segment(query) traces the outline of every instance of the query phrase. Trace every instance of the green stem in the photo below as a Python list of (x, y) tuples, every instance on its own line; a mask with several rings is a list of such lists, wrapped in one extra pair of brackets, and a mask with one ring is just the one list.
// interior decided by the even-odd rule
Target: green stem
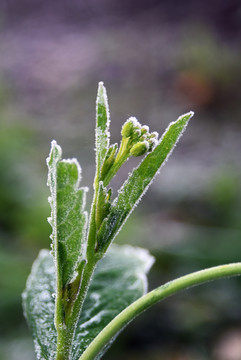
[(106, 175), (103, 181), (103, 185), (106, 187), (110, 182), (124, 163), (126, 162), (129, 157), (130, 156), (129, 151), (130, 150), (128, 145), (129, 141), (129, 138), (123, 138), (118, 152), (114, 162), (109, 171)]
[(75, 331), (78, 321), (79, 317), (86, 295), (89, 286), (90, 280), (95, 269), (96, 261), (94, 262), (90, 262), (86, 264), (84, 271), (83, 276), (77, 298), (73, 305), (71, 315), (68, 320), (68, 323), (61, 327), (59, 325), (58, 330), (56, 360), (71, 360), (71, 355), (72, 347)]
[(217, 279), (234, 276), (241, 275), (241, 261), (240, 263), (236, 263), (218, 266), (192, 273), (169, 282), (144, 295), (125, 309), (117, 316), (101, 331), (84, 352), (78, 360), (94, 360), (97, 355), (102, 352), (106, 345), (132, 320), (152, 305), (178, 292), (200, 284), (208, 282)]

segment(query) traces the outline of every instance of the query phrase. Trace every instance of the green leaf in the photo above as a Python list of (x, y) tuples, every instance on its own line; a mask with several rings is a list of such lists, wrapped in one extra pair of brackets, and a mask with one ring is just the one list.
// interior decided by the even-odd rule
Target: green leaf
[(74, 343), (74, 347), (73, 360), (77, 360), (81, 354), (104, 327), (117, 315), (130, 304), (147, 292), (147, 280), (146, 276), (154, 262), (154, 258), (150, 255), (146, 249), (136, 248), (129, 246), (122, 246), (112, 245), (103, 259), (99, 263), (95, 272), (79, 320)]
[(176, 122), (172, 122), (166, 130), (155, 149), (145, 157), (138, 167), (134, 169), (132, 173), (123, 185), (119, 191), (118, 197), (113, 202), (108, 217), (104, 219), (97, 235), (97, 242), (99, 251), (104, 253), (109, 244), (114, 238), (132, 211), (148, 188), (153, 179), (160, 169), (160, 168), (168, 158), (175, 146), (186, 127), (189, 120), (194, 114), (190, 112), (181, 116), (180, 116)]
[(37, 258), (33, 264), (32, 269), (27, 281), (26, 288), (22, 296), (24, 313), (31, 331), (34, 341), (35, 350), (37, 359), (41, 359), (54, 360), (56, 351), (56, 341), (57, 335), (54, 323), (54, 308), (55, 310), (54, 295), (56, 290), (55, 268), (53, 258), (48, 250), (41, 250)]
[(96, 103), (96, 185), (100, 178), (101, 174), (101, 168), (104, 162), (107, 152), (109, 148), (109, 136), (110, 138), (109, 130), (109, 126), (110, 122), (108, 102), (106, 90), (102, 82), (100, 82), (98, 88), (97, 98)]
[(87, 188), (79, 188), (79, 184), (81, 177), (81, 169), (76, 159), (61, 160), (62, 150), (54, 140), (52, 143), (50, 154), (47, 160), (49, 170), (48, 183), (51, 193), (49, 200), (51, 207), (51, 217), (49, 220), (53, 231), (51, 237), (53, 241), (53, 250), (57, 268), (58, 276), (58, 280), (63, 288), (75, 278), (77, 270), (80, 264), (85, 258), (85, 241), (87, 222), (87, 214), (84, 210)]
[[(131, 303), (143, 295), (147, 290), (147, 282), (146, 275), (153, 263), (154, 259), (146, 250), (129, 246), (113, 246), (109, 250), (105, 257), (99, 263), (96, 269), (80, 316), (74, 341), (74, 347), (72, 356), (73, 360), (77, 360), (83, 352), (102, 329), (118, 314)], [(53, 295), (55, 292), (55, 268), (53, 259), (47, 250), (42, 250), (33, 265), (31, 273), (28, 279), (25, 291), (23, 294), (23, 303), (25, 315), (28, 321), (34, 339), (35, 349), (37, 355), (37, 359), (43, 359), (54, 360), (55, 356), (57, 336), (54, 324), (54, 299)]]

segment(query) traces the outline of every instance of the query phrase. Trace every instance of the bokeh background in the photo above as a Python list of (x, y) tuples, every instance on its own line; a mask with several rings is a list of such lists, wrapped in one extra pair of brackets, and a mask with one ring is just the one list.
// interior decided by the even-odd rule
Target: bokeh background
[[(45, 161), (53, 137), (63, 148), (65, 157), (78, 157), (83, 169), (82, 184), (90, 186), (88, 207), (90, 202), (94, 172), (94, 146), (95, 102), (97, 83), (104, 80), (109, 95), (112, 141), (119, 142), (121, 124), (131, 115), (136, 116), (140, 122), (161, 133), (169, 123), (186, 111), (195, 110), (195, 116), (172, 156), (145, 196), (139, 208), (134, 212), (116, 241), (147, 247), (157, 259), (150, 276), (150, 288), (183, 274), (209, 266), (240, 260), (241, 252), (241, 140), (241, 100), (240, 96), (241, 76), (241, 3), (237, 0), (138, 1), (96, 0), (53, 0), (49, 1), (31, 0), (0, 0), (0, 9), (0, 360), (34, 360), (33, 344), (21, 310), (21, 294), (32, 263), (40, 248), (49, 247), (50, 227), (46, 220), (50, 211), (47, 200), (48, 192), (46, 185), (47, 172)], [(126, 329), (103, 359), (150, 360), (241, 360), (241, 280), (236, 278), (221, 281), (190, 290), (155, 306)], [(136, 163), (132, 159), (120, 172), (113, 185), (116, 190)]]

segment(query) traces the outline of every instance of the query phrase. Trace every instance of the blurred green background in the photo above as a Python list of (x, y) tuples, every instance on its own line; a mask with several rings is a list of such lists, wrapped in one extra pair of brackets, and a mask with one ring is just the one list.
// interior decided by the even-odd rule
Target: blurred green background
[[(121, 124), (132, 114), (143, 124), (149, 125), (151, 131), (163, 132), (166, 126), (184, 112), (194, 110), (195, 116), (170, 159), (126, 224), (116, 241), (120, 243), (130, 243), (148, 248), (157, 259), (150, 276), (150, 289), (176, 277), (205, 267), (240, 260), (241, 248), (241, 140), (241, 104), (240, 97), (241, 75), (241, 5), (239, 0), (185, 1), (171, 0), (167, 1), (65, 0), (42, 1), (38, 0), (1, 0), (0, 5), (0, 321), (0, 360), (34, 360), (32, 340), (22, 314), (21, 294), (32, 263), (40, 248), (49, 247), (50, 227), (46, 220), (50, 212), (47, 200), (48, 192), (46, 185), (47, 172), (45, 161), (53, 137), (63, 147), (64, 157), (77, 157), (83, 168), (82, 184), (90, 186), (88, 206), (92, 195), (92, 181), (94, 174), (94, 146), (95, 102), (97, 83), (104, 80), (108, 92), (111, 116), (112, 143), (119, 141)], [(190, 290), (155, 306), (126, 329), (103, 359), (150, 360), (241, 360), (241, 278), (221, 281)], [(131, 159), (123, 168), (112, 184), (116, 191), (136, 163)]]

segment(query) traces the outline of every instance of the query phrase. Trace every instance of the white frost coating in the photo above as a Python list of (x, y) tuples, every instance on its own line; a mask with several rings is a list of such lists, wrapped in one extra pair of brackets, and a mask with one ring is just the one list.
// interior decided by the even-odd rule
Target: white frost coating
[(78, 337), (84, 337), (88, 335), (89, 333), (89, 331), (85, 330), (81, 332), (78, 332)]
[(151, 135), (155, 138), (157, 139), (159, 135), (160, 134), (156, 131), (152, 132), (149, 134)]
[(152, 145), (152, 150), (154, 150), (154, 149), (158, 144), (159, 143), (157, 139), (155, 138), (150, 138), (149, 141)]
[[(135, 258), (139, 258), (139, 259), (142, 263), (142, 267), (136, 269), (135, 274), (139, 280), (142, 284), (144, 293), (146, 293), (148, 289), (148, 285), (147, 274), (149, 272), (155, 261), (155, 258), (150, 254), (148, 250), (143, 248), (130, 246), (130, 245), (119, 246), (117, 245), (112, 245), (112, 248), (119, 248), (119, 250), (128, 256)], [(134, 289), (138, 283), (137, 280), (136, 282), (131, 285), (133, 286), (129, 286), (128, 289)]]
[(138, 121), (136, 117), (132, 116), (128, 118), (127, 121), (131, 121), (133, 123), (134, 127), (139, 127), (137, 128), (141, 127), (141, 125), (139, 121)]
[(81, 324), (80, 329), (87, 327), (91, 324), (97, 324), (101, 322), (103, 314), (104, 315), (109, 314), (109, 310), (103, 310), (101, 311), (97, 314), (87, 321)]
[(108, 130), (110, 125), (110, 114), (109, 110), (108, 99), (106, 89), (103, 82), (99, 82), (97, 95), (96, 104), (96, 114), (98, 114), (97, 108), (98, 110), (98, 104), (99, 104), (103, 105), (106, 109), (107, 119), (105, 135), (107, 136), (108, 145), (109, 147), (109, 143), (110, 133)]
[[(49, 169), (47, 181), (47, 185), (50, 187), (51, 195), (48, 199), (51, 207), (51, 214), (50, 221), (49, 221), (52, 226), (52, 238), (51, 236), (52, 242), (56, 242), (57, 236), (57, 210), (56, 206), (57, 188), (57, 163), (61, 160), (62, 154), (62, 150), (55, 140), (54, 139), (51, 143), (51, 147), (49, 157), (46, 158), (47, 165)], [(55, 243), (55, 252), (57, 251), (57, 244)], [(56, 253), (53, 257), (56, 258)]]
[[(56, 147), (56, 149), (59, 154), (59, 158), (61, 158), (62, 154), (62, 150), (60, 146), (58, 145), (56, 140), (53, 139), (51, 142), (51, 150), (54, 150)], [(47, 161), (49, 161), (49, 157), (48, 156)]]
[[(103, 82), (99, 82), (97, 95), (96, 102), (96, 122), (95, 143), (96, 165), (96, 175), (98, 180), (98, 178), (100, 174), (101, 165), (102, 167), (107, 152), (109, 148), (110, 140), (110, 134), (109, 130), (110, 120), (110, 116), (108, 102), (107, 94)], [(99, 105), (104, 106), (106, 110), (106, 124), (101, 124), (104, 125), (104, 130), (100, 125), (99, 127), (98, 118), (98, 107)], [(95, 185), (94, 183), (94, 187), (95, 189)]]
[(52, 217), (48, 217), (47, 219), (48, 223), (52, 226), (53, 224)]
[[(181, 120), (184, 116), (190, 116), (189, 119), (189, 120), (193, 117), (194, 113), (194, 111), (190, 111), (187, 113), (183, 114), (179, 116), (177, 120), (170, 123), (165, 132), (169, 129), (170, 126), (176, 123)], [(183, 130), (181, 134), (183, 133), (183, 132), (186, 128), (187, 124), (186, 125), (183, 129)]]
[(36, 352), (36, 356), (38, 360), (42, 360), (41, 357), (41, 348), (37, 340), (38, 339), (33, 339), (35, 351)]
[(104, 85), (104, 82), (102, 81), (100, 81), (98, 85), (97, 100), (97, 104), (99, 103), (107, 108), (108, 108), (108, 99), (106, 89)]
[[(38, 276), (43, 263), (49, 256), (49, 250), (41, 250), (37, 258), (32, 265), (32, 269), (27, 281), (26, 288), (22, 296), (24, 307), (24, 314), (28, 321), (31, 328), (34, 321), (34, 341), (36, 356), (38, 360), (44, 360), (43, 351), (47, 350), (49, 356), (48, 360), (55, 360), (55, 350), (56, 335), (51, 325), (53, 323), (54, 305), (52, 297), (52, 288), (56, 285), (50, 282), (55, 280), (52, 276), (54, 270), (52, 262), (44, 268), (44, 272), (45, 276), (43, 278)], [(46, 274), (48, 279), (52, 279), (47, 284), (46, 279)]]
[(92, 317), (92, 312), (100, 305), (101, 301), (101, 295), (99, 293), (95, 292), (93, 292), (92, 294), (91, 292), (90, 299), (94, 301), (93, 305), (87, 310), (86, 309), (84, 314), (83, 314), (85, 318), (86, 319), (90, 319), (88, 318)]
[(147, 130), (145, 131), (149, 132), (149, 126), (145, 125), (141, 127), (143, 128), (141, 129)]
[[(44, 249), (40, 250), (40, 251), (38, 256), (34, 262), (31, 269), (30, 275), (27, 280), (26, 285), (26, 290), (23, 292), (22, 297), (24, 298), (26, 297), (26, 293), (28, 288), (31, 288), (32, 284), (32, 283), (35, 279), (36, 274), (39, 267), (39, 266), (44, 258), (50, 253), (48, 250)], [(51, 273), (51, 269), (49, 269), (49, 273)]]
[(46, 290), (45, 290), (41, 292), (39, 298), (40, 296), (40, 300), (43, 302), (46, 302), (51, 301), (52, 294), (51, 294)]
[(94, 300), (95, 302), (94, 308), (95, 307), (99, 306), (100, 302), (100, 294), (96, 292), (92, 292), (94, 293), (91, 293), (90, 298)]
[(127, 255), (137, 257), (141, 260), (144, 266), (143, 269), (144, 273), (148, 273), (150, 269), (154, 263), (155, 262), (155, 258), (150, 254), (148, 250), (143, 248), (130, 246), (131, 245), (124, 245), (120, 247), (116, 245), (112, 245), (113, 249), (114, 248), (118, 247), (120, 251)]
[(146, 140), (143, 141), (145, 145), (147, 150), (149, 150), (149, 148), (150, 146), (148, 141)]

